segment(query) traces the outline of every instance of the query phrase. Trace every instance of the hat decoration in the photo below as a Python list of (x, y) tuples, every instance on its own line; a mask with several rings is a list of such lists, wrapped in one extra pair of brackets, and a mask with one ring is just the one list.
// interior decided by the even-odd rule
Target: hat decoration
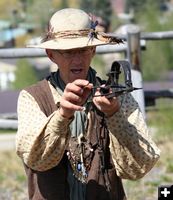
[(78, 9), (67, 8), (56, 12), (52, 17), (49, 23), (48, 30), (45, 34), (40, 44), (29, 46), (31, 47), (35, 47), (49, 49), (66, 49), (83, 48), (91, 46), (95, 46), (107, 44), (116, 44), (123, 43), (123, 40), (116, 37), (103, 32), (99, 32), (96, 28), (98, 24), (98, 21), (93, 21), (88, 14), (83, 11)]

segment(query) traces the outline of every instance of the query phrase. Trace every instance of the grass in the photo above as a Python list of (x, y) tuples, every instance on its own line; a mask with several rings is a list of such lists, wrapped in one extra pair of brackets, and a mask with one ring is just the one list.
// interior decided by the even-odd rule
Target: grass
[(146, 114), (147, 118), (148, 125), (152, 128), (153, 132), (151, 132), (154, 140), (157, 144), (161, 150), (161, 156), (159, 160), (153, 169), (143, 178), (139, 180), (135, 181), (124, 180), (124, 184), (126, 189), (127, 197), (128, 195), (128, 200), (153, 200), (158, 199), (158, 187), (161, 185), (173, 185), (173, 165), (172, 161), (173, 143), (172, 144), (173, 138), (173, 130), (172, 126), (173, 120), (173, 104), (172, 100), (168, 99), (161, 99), (156, 101), (156, 106), (153, 108), (148, 110)]
[(19, 159), (14, 151), (7, 151), (5, 152), (0, 152), (0, 164), (1, 168), (0, 173), (0, 199), (3, 200), (26, 200), (27, 198), (26, 184), (26, 180), (24, 171), (21, 160)]
[[(173, 135), (172, 124), (173, 120), (172, 116), (173, 110), (173, 105), (172, 101), (168, 100), (159, 100), (155, 108), (147, 110), (147, 119), (149, 126), (155, 131), (152, 132), (153, 138), (156, 142), (161, 150), (161, 155), (160, 159), (155, 166), (146, 176), (139, 180), (135, 181), (123, 180), (126, 192), (129, 200), (153, 200), (157, 199), (158, 186), (162, 185), (166, 185), (173, 184), (173, 164), (172, 160), (173, 144)], [(26, 179), (22, 163), (20, 159), (17, 156), (14, 151), (10, 151), (6, 152), (0, 152), (0, 200), (27, 200)]]
[(160, 159), (153, 169), (143, 178), (139, 180), (135, 181), (124, 180), (124, 183), (126, 190), (127, 195), (129, 200), (153, 200), (158, 199), (158, 187), (161, 185), (172, 185), (173, 183), (173, 167), (171, 159), (172, 157), (173, 146), (171, 141), (169, 140), (165, 140), (164, 142), (160, 143), (158, 143), (158, 145), (161, 150), (161, 155)]
[(156, 101), (157, 105), (155, 108), (155, 109), (149, 111), (147, 115), (148, 117), (148, 123), (150, 127), (154, 127), (158, 129), (157, 134), (157, 135), (156, 139), (161, 142), (161, 140), (169, 139), (171, 137), (172, 139), (173, 135), (173, 130), (172, 126), (173, 122), (173, 101), (169, 99), (160, 99)]
[(16, 130), (12, 129), (0, 129), (0, 134), (12, 134), (16, 133)]

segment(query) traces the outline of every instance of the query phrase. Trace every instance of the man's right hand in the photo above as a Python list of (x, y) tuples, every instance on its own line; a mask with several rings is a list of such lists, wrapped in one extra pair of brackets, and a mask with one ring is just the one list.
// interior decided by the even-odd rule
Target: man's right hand
[(60, 103), (60, 109), (59, 111), (62, 116), (67, 118), (71, 118), (74, 114), (75, 111), (81, 111), (83, 110), (83, 106), (82, 106), (86, 101), (90, 93), (93, 86), (94, 85), (90, 84), (88, 80), (78, 79), (71, 83), (69, 83), (67, 84), (64, 90), (64, 92), (61, 98)]

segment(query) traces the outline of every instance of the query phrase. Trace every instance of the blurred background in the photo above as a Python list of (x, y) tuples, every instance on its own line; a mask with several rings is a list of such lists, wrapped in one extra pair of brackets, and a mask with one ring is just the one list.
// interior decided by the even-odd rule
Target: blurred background
[[(150, 200), (157, 199), (157, 189), (159, 185), (164, 185), (173, 184), (173, 164), (172, 159), (173, 145), (172, 146), (173, 133), (173, 65), (173, 0), (93, 0), (7, 0), (9, 1), (1, 0), (0, 3), (0, 170), (0, 200), (27, 200), (26, 181), (21, 160), (15, 155), (15, 146), (14, 141), (17, 128), (17, 101), (18, 95), (21, 89), (42, 79), (51, 71), (56, 70), (56, 68), (44, 55), (33, 57), (16, 56), (9, 58), (7, 49), (10, 53), (15, 55), (16, 49), (24, 48), (29, 44), (35, 44), (39, 43), (47, 27), (48, 21), (51, 15), (57, 10), (68, 7), (80, 8), (93, 15), (93, 19), (99, 21), (99, 30), (108, 32), (124, 38), (126, 44), (128, 27), (132, 25), (139, 28), (140, 32), (140, 36), (150, 33), (164, 33), (170, 37), (163, 37), (157, 34), (157, 39), (155, 38), (148, 40), (145, 38), (141, 40), (140, 57), (140, 70), (144, 95), (144, 105), (146, 120), (152, 136), (162, 150), (161, 158), (155, 167), (143, 179), (136, 181), (130, 181), (124, 180), (126, 192), (129, 200)], [(126, 51), (116, 51), (109, 53), (98, 53), (93, 60), (92, 66), (98, 71), (99, 75), (104, 78), (107, 71), (110, 70), (111, 64), (114, 60), (127, 59)]]

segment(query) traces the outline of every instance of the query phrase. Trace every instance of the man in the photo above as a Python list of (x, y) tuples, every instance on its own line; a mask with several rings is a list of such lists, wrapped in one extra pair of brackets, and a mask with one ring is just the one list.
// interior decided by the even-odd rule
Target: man
[(159, 158), (160, 151), (152, 140), (148, 133), (147, 127), (137, 104), (130, 94), (117, 97), (110, 98), (100, 95), (100, 90), (96, 89), (94, 97), (90, 94), (94, 87), (104, 82), (96, 76), (96, 71), (89, 66), (95, 53), (96, 46), (106, 44), (116, 44), (119, 40), (109, 37), (105, 34), (96, 32), (96, 22), (92, 22), (89, 16), (82, 10), (68, 8), (56, 12), (50, 20), (48, 30), (41, 44), (33, 47), (44, 48), (50, 60), (59, 66), (57, 72), (52, 73), (44, 80), (33, 86), (26, 88), (21, 91), (18, 101), (18, 130), (16, 138), (16, 145), (17, 153), (23, 161), (28, 179), (28, 183), (29, 199), (36, 200), (85, 200), (122, 200), (126, 199), (121, 180), (122, 178), (129, 179), (137, 179), (142, 177), (152, 168)]

